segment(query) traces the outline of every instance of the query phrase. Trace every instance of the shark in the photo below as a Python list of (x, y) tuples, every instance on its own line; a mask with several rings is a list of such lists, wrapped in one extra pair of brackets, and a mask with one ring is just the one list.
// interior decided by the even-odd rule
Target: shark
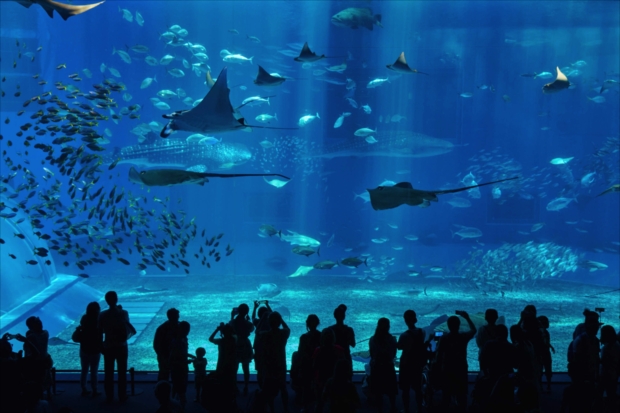
[(255, 85), (260, 86), (277, 86), (285, 82), (286, 78), (278, 76), (274, 76), (269, 73), (262, 67), (258, 64), (258, 73), (256, 79), (253, 81)]
[(421, 74), (428, 75), (428, 73), (421, 72), (416, 69), (411, 69), (407, 63), (404, 52), (401, 53), (397, 59), (394, 64), (389, 64), (385, 66), (391, 70), (399, 73), (410, 74)]
[[(218, 133), (238, 131), (250, 131), (254, 128), (271, 129), (296, 129), (294, 128), (279, 128), (264, 126), (248, 125), (239, 110), (245, 103), (235, 108), (234, 109), (230, 101), (230, 90), (227, 83), (227, 68), (224, 67), (214, 83), (200, 103), (193, 108), (188, 110), (177, 111), (170, 114), (164, 114), (163, 117), (170, 120), (163, 128), (160, 134), (161, 138), (167, 138), (175, 131), (187, 131), (201, 133)], [(206, 78), (208, 83), (209, 77)]]
[(165, 186), (190, 185), (199, 185), (203, 186), (205, 183), (209, 182), (209, 178), (226, 178), (278, 176), (287, 179), (291, 179), (281, 174), (224, 174), (216, 173), (196, 172), (179, 169), (155, 169), (139, 171), (132, 167), (129, 172), (129, 181), (136, 183), (143, 184), (147, 186)]
[(65, 21), (70, 17), (81, 14), (102, 4), (105, 1), (83, 5), (71, 5), (50, 0), (12, 0), (29, 9), (34, 4), (39, 4), (52, 19), (53, 17), (53, 12), (56, 11)]
[(401, 131), (399, 132), (377, 133), (375, 135), (377, 142), (373, 144), (369, 144), (362, 139), (352, 139), (345, 142), (330, 146), (324, 147), (315, 153), (308, 154), (308, 157), (329, 159), (341, 157), (376, 157), (419, 158), (436, 156), (447, 153), (453, 150), (454, 146), (451, 142), (419, 133), (411, 132)]
[(248, 162), (253, 157), (246, 144), (222, 142), (212, 145), (188, 142), (184, 140), (158, 138), (151, 143), (134, 145), (118, 148), (112, 153), (104, 156), (104, 163), (109, 164), (116, 162), (120, 164), (130, 164), (140, 167), (169, 167), (184, 168), (197, 167), (204, 170), (212, 170), (225, 169)]
[(392, 186), (380, 186), (374, 189), (367, 189), (370, 195), (370, 202), (374, 210), (384, 210), (396, 208), (404, 204), (412, 206), (426, 207), (430, 206), (430, 202), (438, 202), (438, 195), (460, 192), (479, 187), (503, 182), (518, 179), (518, 176), (470, 186), (446, 190), (424, 190), (414, 189), (410, 182), (404, 182), (398, 183)]

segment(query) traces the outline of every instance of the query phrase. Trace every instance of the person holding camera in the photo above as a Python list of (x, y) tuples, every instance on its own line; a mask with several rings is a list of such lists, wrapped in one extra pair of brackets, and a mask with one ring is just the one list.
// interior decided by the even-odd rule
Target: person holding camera
[(238, 365), (241, 364), (244, 377), (244, 386), (243, 395), (247, 397), (248, 391), (249, 380), (250, 374), (249, 366), (253, 356), (252, 344), (249, 339), (250, 334), (254, 331), (255, 327), (250, 321), (249, 316), (249, 306), (244, 303), (232, 310), (230, 323), (237, 337), (236, 349), (237, 369), (238, 372)]
[(287, 371), (286, 350), (286, 346), (290, 333), (289, 327), (278, 312), (271, 312), (268, 317), (270, 330), (259, 333), (263, 344), (262, 359), (262, 364), (264, 368), (264, 379), (263, 390), (272, 412), (275, 412), (273, 404), (276, 397), (280, 391), (285, 413), (289, 412), (288, 403), (288, 395), (286, 377)]
[[(467, 347), (469, 342), (476, 334), (477, 330), (475, 325), (470, 318), (467, 312), (458, 310), (454, 312), (457, 316), (450, 316), (447, 321), (449, 332), (442, 336), (438, 344), (436, 358), (438, 363), (441, 368), (442, 388), (442, 399), (445, 404), (449, 405), (452, 397), (455, 396), (457, 406), (460, 411), (465, 411), (467, 404), (468, 365), (467, 360)], [(463, 333), (459, 332), (461, 321), (458, 316), (462, 317), (468, 324), (470, 330)]]
[(26, 321), (26, 325), (28, 329), (25, 336), (19, 334), (13, 335), (9, 335), (9, 339), (15, 339), (23, 343), (23, 351), (24, 357), (23, 361), (24, 369), (24, 377), (26, 382), (33, 382), (42, 387), (47, 393), (47, 398), (51, 400), (51, 386), (52, 382), (51, 369), (53, 366), (53, 361), (48, 352), (49, 332), (43, 329), (43, 324), (39, 317), (31, 316)]
[[(221, 322), (217, 328), (213, 332), (209, 338), (210, 342), (218, 346), (218, 355), (215, 373), (219, 381), (228, 389), (228, 388), (236, 385), (237, 360), (236, 355), (236, 339), (233, 327), (229, 324)], [(220, 337), (215, 339), (215, 335), (220, 333)]]

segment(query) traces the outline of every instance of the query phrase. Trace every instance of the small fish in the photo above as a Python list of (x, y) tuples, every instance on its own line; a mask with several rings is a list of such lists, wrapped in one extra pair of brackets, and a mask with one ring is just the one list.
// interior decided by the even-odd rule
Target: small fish
[(62, 69), (66, 69), (66, 63), (65, 65), (64, 63), (59, 65), (55, 68), (58, 70)]

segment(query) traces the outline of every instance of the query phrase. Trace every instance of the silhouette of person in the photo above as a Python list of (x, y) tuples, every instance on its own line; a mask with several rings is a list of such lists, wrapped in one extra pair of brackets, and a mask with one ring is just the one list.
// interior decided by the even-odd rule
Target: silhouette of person
[(335, 343), (344, 350), (345, 358), (349, 361), (350, 380), (352, 377), (353, 371), (352, 366), (351, 349), (356, 346), (355, 334), (353, 328), (343, 323), (346, 316), (347, 305), (341, 304), (334, 310), (333, 314), (337, 324), (327, 327), (333, 330), (335, 337)]
[(196, 356), (190, 356), (194, 369), (195, 386), (196, 394), (194, 402), (199, 402), (200, 400), (202, 387), (206, 381), (207, 376), (206, 369), (208, 362), (206, 358), (206, 349), (202, 347), (196, 349)]
[[(263, 301), (254, 301), (254, 306), (252, 314), (252, 321), (255, 327), (255, 334), (253, 346), (254, 352), (254, 359), (255, 369), (257, 373), (257, 383), (262, 389), (263, 379), (263, 374), (264, 368), (262, 363), (263, 361), (262, 352), (263, 348), (262, 339), (260, 333), (269, 330), (268, 316), (272, 311), (267, 299)], [(261, 302), (265, 304), (265, 306), (260, 306)]]
[(28, 329), (25, 336), (18, 334), (11, 337), (23, 343), (23, 348), (24, 360), (23, 358), (25, 381), (37, 383), (47, 392), (48, 399), (51, 399), (51, 369), (53, 366), (53, 361), (48, 352), (49, 332), (43, 329), (43, 324), (39, 317), (31, 316), (26, 321), (26, 325)]
[(422, 392), (422, 373), (427, 361), (425, 338), (425, 330), (416, 327), (417, 319), (416, 313), (412, 310), (406, 310), (403, 316), (405, 323), (408, 328), (398, 339), (397, 348), (402, 351), (400, 359), (399, 372), (399, 385), (402, 392), (402, 396), (405, 413), (409, 413), (410, 409), (410, 389), (414, 390), (416, 398), (417, 411), (420, 412), (422, 408), (423, 397)]
[(616, 406), (618, 380), (620, 376), (620, 344), (617, 340), (616, 332), (611, 325), (606, 325), (601, 328), (600, 337), (600, 341), (602, 345), (601, 352), (600, 367), (600, 385), (601, 393), (607, 395), (607, 406)]
[(90, 369), (90, 383), (93, 397), (100, 395), (97, 388), (98, 382), (98, 371), (101, 355), (103, 348), (103, 332), (99, 324), (100, 306), (98, 302), (90, 302), (87, 306), (86, 311), (79, 322), (82, 330), (79, 351), (81, 367), (81, 372), (80, 381), (83, 397), (91, 393), (87, 388), (87, 376)]
[(547, 393), (551, 393), (551, 379), (553, 374), (552, 369), (552, 357), (551, 352), (555, 353), (555, 350), (550, 341), (550, 335), (548, 331), (549, 325), (549, 319), (545, 316), (539, 316), (538, 319), (541, 329), (543, 337), (543, 342), (544, 346), (542, 356), (542, 364), (543, 370), (547, 380)]
[[(313, 381), (313, 356), (316, 349), (320, 346), (321, 336), (321, 332), (317, 330), (320, 321), (317, 315), (311, 314), (307, 318), (306, 325), (307, 332), (300, 336), (297, 354), (298, 374), (297, 380), (301, 393), (302, 406), (306, 409), (308, 409), (313, 400), (313, 391), (312, 387)], [(293, 379), (293, 370), (291, 367), (291, 379)]]
[(238, 371), (238, 364), (241, 364), (244, 376), (244, 384), (243, 395), (247, 397), (248, 391), (249, 380), (250, 374), (249, 366), (253, 356), (252, 345), (249, 338), (250, 334), (254, 331), (255, 328), (253, 324), (249, 319), (249, 306), (246, 304), (241, 304), (236, 310), (236, 315), (234, 308), (231, 317), (231, 324), (237, 337), (236, 349), (237, 369)]
[(188, 349), (188, 335), (190, 331), (190, 324), (186, 321), (182, 321), (178, 324), (176, 336), (172, 340), (170, 344), (169, 361), (170, 374), (172, 379), (172, 395), (178, 397), (181, 406), (184, 410), (186, 403), (186, 397), (188, 377), (189, 370), (187, 365), (190, 363)]
[(335, 337), (334, 330), (326, 327), (321, 333), (320, 347), (316, 348), (313, 355), (314, 385), (317, 403), (316, 412), (322, 412), (323, 408), (323, 399), (322, 394), (327, 380), (333, 376), (334, 371), (336, 364), (339, 360), (343, 360), (347, 369), (347, 379), (350, 380), (350, 376), (348, 366), (350, 365), (346, 357), (344, 349), (335, 343)]
[(327, 380), (322, 397), (323, 403), (327, 405), (329, 413), (355, 413), (361, 406), (359, 395), (354, 384), (349, 381), (349, 368), (346, 360), (342, 359), (336, 363), (334, 371), (333, 377)]
[(397, 351), (397, 343), (395, 337), (390, 334), (390, 323), (388, 318), (379, 318), (374, 335), (370, 339), (369, 343), (370, 355), (370, 388), (377, 398), (379, 412), (382, 412), (382, 396), (387, 394), (390, 404), (390, 408), (392, 412), (396, 411), (395, 401), (397, 393), (397, 382), (394, 362)]
[(114, 368), (116, 363), (118, 374), (118, 397), (121, 402), (126, 401), (128, 397), (126, 392), (127, 374), (128, 347), (127, 342), (127, 326), (129, 322), (129, 315), (118, 303), (118, 297), (116, 291), (108, 291), (105, 295), (105, 300), (109, 308), (100, 312), (99, 319), (99, 326), (103, 330), (104, 338), (103, 346), (104, 364), (104, 388), (106, 397), (106, 401), (111, 402), (114, 397)]
[(264, 347), (262, 352), (264, 371), (264, 380), (263, 389), (272, 412), (274, 411), (274, 399), (280, 392), (285, 413), (289, 411), (288, 402), (288, 393), (286, 379), (287, 370), (286, 351), (286, 344), (290, 335), (290, 329), (286, 323), (278, 312), (271, 312), (268, 319), (270, 330), (259, 333)]
[(457, 316), (448, 317), (447, 324), (449, 332), (441, 337), (437, 347), (436, 361), (441, 367), (442, 381), (443, 385), (442, 392), (442, 398), (444, 403), (449, 405), (452, 396), (455, 396), (458, 409), (462, 411), (466, 410), (467, 400), (467, 387), (468, 381), (467, 374), (468, 370), (467, 355), (467, 347), (469, 342), (475, 335), (477, 330), (466, 311), (456, 311), (455, 313), (465, 319), (470, 329), (469, 331), (460, 334), (459, 330), (461, 321)]
[(516, 354), (516, 349), (508, 340), (508, 328), (504, 325), (495, 325), (495, 338), (487, 341), (480, 353), (480, 367), (482, 372), (494, 382), (500, 378), (514, 372), (513, 367), (515, 366)]
[(153, 348), (157, 356), (158, 368), (158, 381), (166, 381), (170, 380), (170, 369), (169, 365), (170, 357), (170, 346), (173, 339), (176, 336), (180, 317), (180, 312), (175, 308), (171, 308), (167, 310), (167, 320), (159, 326), (156, 330), (153, 342)]
[[(210, 342), (218, 346), (218, 355), (215, 374), (219, 383), (223, 385), (227, 392), (234, 391), (236, 384), (237, 363), (236, 352), (236, 338), (234, 334), (234, 330), (232, 325), (221, 323), (213, 332), (209, 338)], [(214, 338), (219, 331), (221, 338)]]
[(480, 353), (484, 347), (485, 343), (496, 338), (497, 337), (496, 328), (496, 323), (498, 319), (498, 314), (497, 310), (493, 309), (487, 309), (485, 312), (485, 321), (487, 321), (487, 324), (479, 328), (475, 338), (479, 351), (479, 362), (480, 360)]
[(0, 411), (7, 412), (19, 411), (19, 396), (22, 390), (24, 383), (22, 371), (23, 367), (22, 362), (22, 350), (16, 353), (12, 351), (12, 344), (8, 341), (15, 337), (7, 332), (0, 340)]

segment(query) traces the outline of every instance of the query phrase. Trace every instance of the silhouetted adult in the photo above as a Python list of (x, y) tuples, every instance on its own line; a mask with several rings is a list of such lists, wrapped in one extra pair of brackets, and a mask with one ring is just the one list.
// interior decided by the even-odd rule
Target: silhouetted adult
[(82, 317), (80, 321), (81, 334), (79, 356), (80, 354), (81, 371), (80, 382), (83, 396), (91, 394), (86, 385), (88, 373), (90, 369), (90, 383), (93, 397), (100, 394), (97, 387), (98, 381), (98, 371), (101, 355), (103, 348), (103, 332), (99, 324), (100, 306), (98, 302), (91, 302), (87, 305), (86, 312)]
[(616, 401), (617, 395), (618, 380), (620, 376), (620, 344), (617, 340), (617, 336), (614, 328), (610, 325), (606, 325), (601, 328), (600, 339), (602, 346), (601, 350), (600, 371), (600, 385), (601, 393), (607, 395), (607, 405), (614, 406)]
[(543, 339), (543, 343), (544, 347), (541, 361), (542, 365), (542, 369), (547, 380), (547, 393), (551, 393), (551, 381), (553, 373), (552, 366), (552, 357), (551, 352), (555, 353), (555, 349), (551, 344), (550, 335), (548, 329), (550, 325), (549, 322), (548, 317), (544, 316), (538, 316), (537, 318), (539, 322)]
[[(321, 332), (317, 330), (320, 321), (317, 315), (311, 314), (307, 317), (306, 324), (307, 332), (300, 336), (297, 354), (297, 374), (296, 381), (300, 389), (302, 405), (306, 410), (310, 405), (314, 399), (312, 390), (314, 372), (312, 359), (315, 351), (320, 345), (321, 337)], [(293, 382), (293, 368), (291, 368), (291, 379)]]
[(5, 412), (10, 412), (19, 411), (19, 397), (24, 384), (22, 373), (22, 350), (16, 353), (12, 351), (12, 346), (9, 340), (13, 338), (13, 335), (6, 333), (0, 340), (0, 411)]
[(476, 338), (476, 343), (479, 350), (479, 362), (481, 352), (487, 342), (496, 338), (497, 337), (496, 328), (497, 328), (496, 323), (498, 319), (498, 314), (497, 310), (493, 309), (487, 309), (485, 312), (485, 320), (487, 324), (479, 328), (475, 338)]
[(391, 411), (395, 412), (396, 408), (395, 401), (397, 393), (397, 381), (394, 361), (397, 353), (397, 343), (395, 337), (390, 334), (390, 323), (388, 318), (379, 318), (374, 335), (369, 339), (370, 359), (370, 390), (377, 397), (378, 409), (381, 413), (383, 404), (382, 395), (388, 396)]
[(415, 326), (417, 322), (417, 314), (412, 310), (406, 310), (403, 317), (408, 329), (398, 338), (397, 348), (402, 351), (400, 359), (399, 372), (399, 385), (402, 392), (402, 396), (405, 413), (409, 413), (410, 409), (410, 389), (414, 390), (416, 398), (417, 412), (421, 411), (423, 399), (422, 390), (422, 373), (427, 361), (425, 338), (425, 331)]
[(322, 397), (323, 403), (327, 405), (329, 413), (355, 413), (361, 406), (359, 395), (354, 384), (349, 379), (348, 362), (342, 358), (336, 364), (334, 371), (333, 377), (327, 380)]
[[(514, 372), (513, 368), (516, 364), (516, 349), (508, 340), (508, 328), (504, 325), (499, 324), (494, 330), (495, 334), (495, 338), (487, 341), (481, 351), (479, 356), (480, 362), (480, 369), (484, 376), (477, 381), (473, 391), (474, 403), (481, 408), (491, 412), (498, 411), (505, 411), (514, 406), (514, 387), (512, 378), (509, 376)], [(515, 328), (519, 329), (517, 325)]]
[(501, 377), (510, 374), (514, 372), (513, 368), (515, 364), (515, 356), (516, 358), (515, 348), (508, 340), (508, 328), (504, 325), (497, 325), (495, 329), (495, 338), (487, 341), (480, 354), (480, 367), (482, 372), (488, 377), (495, 381)]
[(237, 338), (236, 347), (237, 369), (238, 371), (238, 364), (241, 364), (244, 377), (244, 385), (243, 394), (245, 397), (248, 393), (248, 389), (250, 373), (249, 366), (253, 356), (252, 344), (249, 338), (250, 334), (254, 331), (255, 327), (249, 318), (249, 306), (246, 304), (241, 304), (237, 309), (236, 317), (234, 309), (231, 315), (231, 323)]
[[(322, 396), (324, 388), (328, 379), (332, 377), (336, 366), (337, 362), (342, 360), (345, 362), (345, 366), (349, 369), (350, 364), (346, 357), (344, 349), (335, 343), (335, 337), (334, 330), (330, 328), (326, 328), (321, 332), (320, 347), (316, 348), (313, 355), (314, 385), (317, 404), (316, 412), (322, 412)], [(347, 379), (350, 380), (350, 372), (347, 370)]]
[[(255, 369), (257, 373), (257, 383), (262, 389), (263, 379), (263, 372), (264, 370), (263, 365), (262, 348), (263, 350), (262, 338), (259, 333), (269, 330), (268, 316), (272, 311), (267, 300), (262, 301), (255, 301), (252, 316), (252, 321), (255, 327), (255, 334), (253, 346), (254, 352), (254, 359)], [(262, 303), (266, 304), (263, 306), (259, 305)]]
[(599, 314), (586, 308), (585, 308), (582, 314), (583, 314), (585, 319), (583, 323), (579, 323), (575, 328), (573, 334), (573, 340), (577, 338), (580, 335), (586, 332), (586, 323), (591, 319), (596, 321), (597, 323), (599, 320)]
[(172, 394), (177, 397), (183, 410), (186, 404), (186, 396), (189, 370), (188, 366), (190, 362), (189, 358), (188, 343), (188, 335), (190, 331), (190, 324), (186, 321), (181, 321), (177, 328), (177, 332), (170, 345), (170, 359), (169, 364), (172, 381)]
[(461, 334), (459, 331), (461, 320), (456, 316), (452, 316), (448, 318), (447, 323), (449, 332), (442, 336), (438, 344), (436, 357), (437, 363), (441, 366), (442, 384), (442, 396), (444, 404), (449, 404), (453, 395), (455, 397), (458, 409), (462, 411), (466, 410), (467, 400), (467, 373), (468, 369), (467, 356), (467, 346), (469, 342), (475, 335), (477, 330), (466, 311), (456, 311), (455, 313), (466, 320), (470, 330)]
[(53, 366), (53, 361), (48, 352), (49, 332), (43, 329), (43, 324), (39, 317), (31, 316), (26, 321), (26, 325), (28, 329), (25, 336), (18, 334), (11, 337), (19, 341), (24, 343), (23, 348), (24, 360), (23, 358), (24, 374), (24, 378), (26, 382), (37, 383), (47, 392), (48, 399), (51, 399), (51, 369)]
[(352, 376), (352, 368), (351, 349), (356, 346), (355, 334), (353, 328), (343, 323), (346, 317), (347, 305), (341, 304), (334, 310), (333, 314), (337, 324), (327, 327), (333, 330), (335, 337), (335, 343), (344, 350), (345, 356), (349, 363), (350, 380)]
[[(221, 323), (213, 332), (209, 338), (210, 342), (218, 346), (218, 355), (216, 367), (215, 376), (219, 383), (225, 388), (227, 393), (230, 391), (234, 393), (234, 389), (236, 385), (237, 362), (236, 353), (236, 338), (234, 334), (234, 330), (232, 325)], [(214, 338), (219, 331), (220, 337)]]
[(180, 312), (175, 308), (171, 308), (167, 310), (167, 320), (159, 326), (156, 330), (153, 342), (153, 348), (157, 356), (158, 368), (158, 381), (166, 381), (170, 380), (170, 368), (169, 364), (170, 360), (170, 346), (173, 339), (176, 336), (180, 317)]
[(116, 363), (118, 374), (118, 397), (121, 402), (125, 401), (128, 397), (126, 392), (127, 374), (128, 347), (127, 342), (129, 318), (127, 311), (123, 310), (122, 306), (118, 305), (118, 297), (116, 291), (108, 291), (105, 295), (105, 300), (109, 308), (100, 312), (99, 319), (99, 325), (102, 330), (104, 335), (103, 349), (104, 363), (104, 388), (107, 402), (111, 402), (114, 397), (114, 368)]
[(263, 388), (272, 412), (274, 411), (274, 400), (278, 393), (280, 393), (285, 413), (289, 411), (288, 402), (288, 393), (286, 381), (287, 366), (286, 357), (286, 344), (290, 334), (290, 329), (286, 323), (278, 312), (272, 312), (269, 316), (269, 322), (270, 330), (259, 333), (262, 337), (263, 349), (262, 353), (264, 370), (264, 381)]

